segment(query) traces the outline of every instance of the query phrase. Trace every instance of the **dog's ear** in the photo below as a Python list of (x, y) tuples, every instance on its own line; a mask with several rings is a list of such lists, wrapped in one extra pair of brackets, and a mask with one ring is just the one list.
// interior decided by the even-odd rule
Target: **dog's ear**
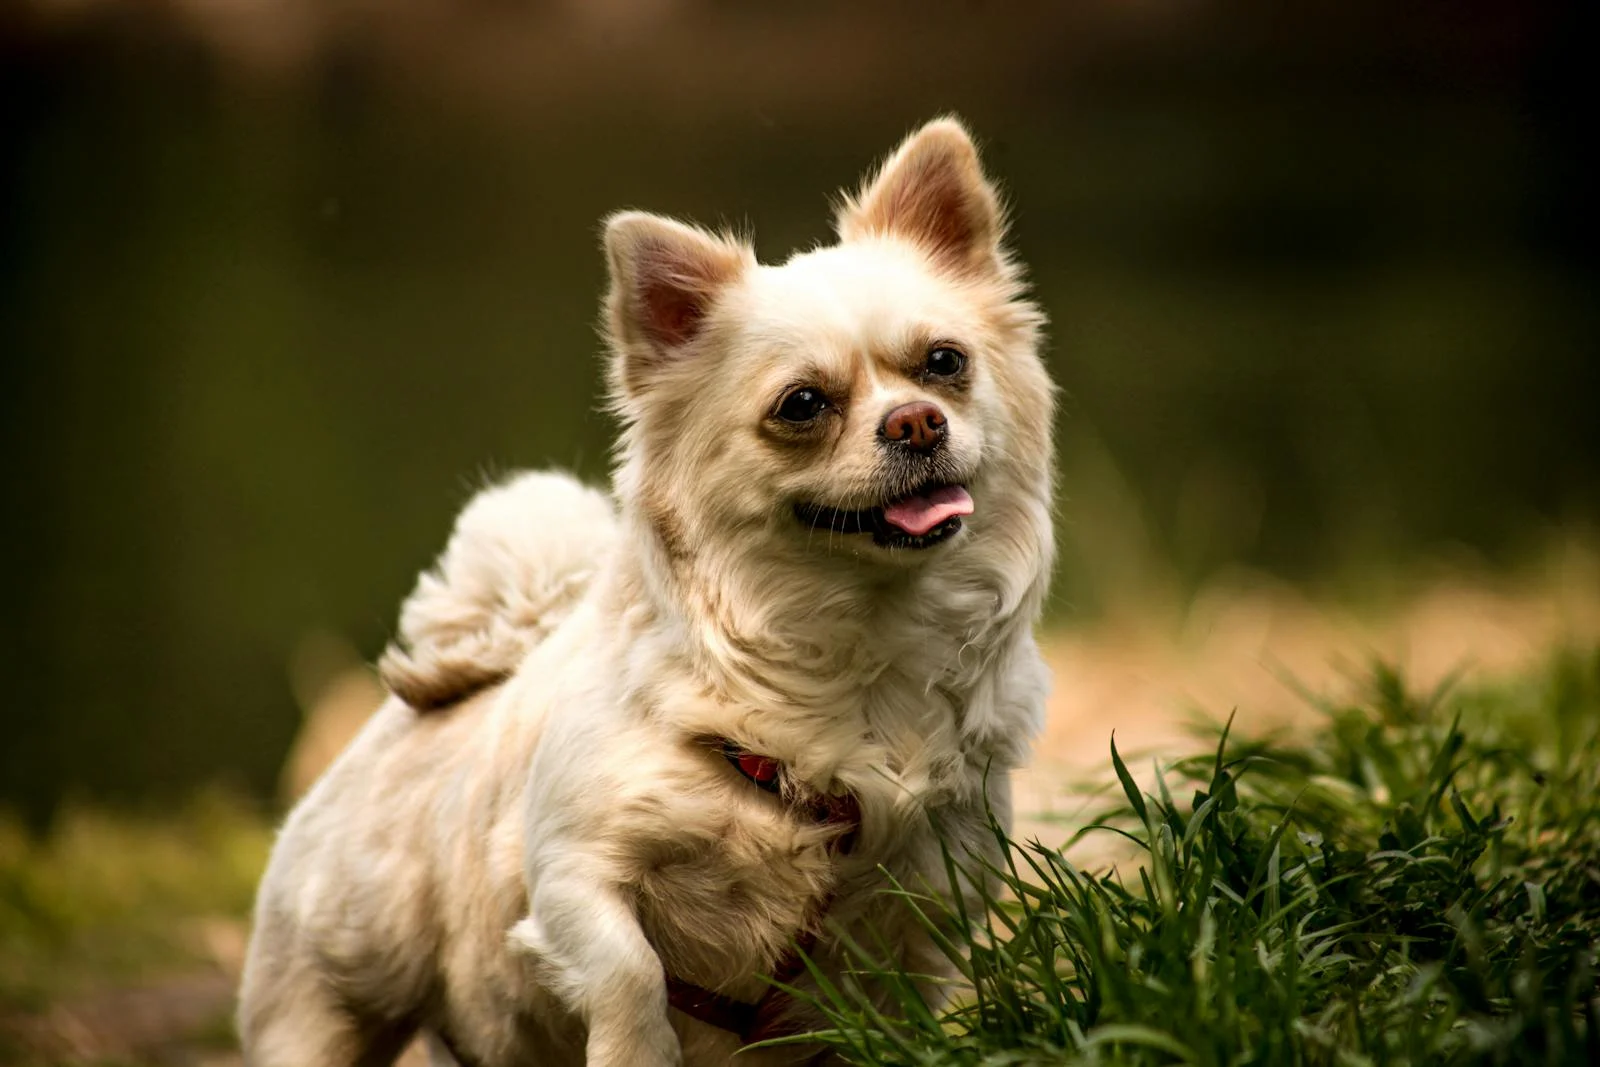
[(617, 357), (618, 386), (628, 391), (637, 390), (653, 369), (676, 358), (699, 337), (710, 309), (722, 291), (755, 262), (752, 250), (741, 243), (660, 216), (639, 212), (621, 212), (606, 220), (604, 243), (611, 278), (607, 306), (609, 334)]
[(847, 199), (835, 216), (840, 240), (848, 241), (886, 234), (910, 240), (951, 269), (960, 272), (991, 272), (1002, 266), (1003, 215), (997, 193), (983, 173), (975, 145), (961, 122), (948, 117), (934, 120), (908, 137), (853, 199)]

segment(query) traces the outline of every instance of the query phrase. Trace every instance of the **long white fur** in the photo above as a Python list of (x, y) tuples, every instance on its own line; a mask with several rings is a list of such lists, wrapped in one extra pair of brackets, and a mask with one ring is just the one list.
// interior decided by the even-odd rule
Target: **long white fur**
[[(1002, 247), (999, 208), (964, 129), (944, 119), (917, 132), (839, 215), (840, 243), (767, 268), (736, 242), (651, 216), (625, 214), (609, 223), (613, 404), (624, 424), (613, 488), (616, 505), (558, 475), (531, 475), (489, 491), (468, 507), (436, 571), (420, 580), (385, 668), (394, 697), (289, 817), (261, 886), (239, 1017), (247, 1064), (258, 1067), (387, 1063), (419, 1027), (466, 1064), (716, 1065), (731, 1062), (738, 1039), (667, 1009), (666, 973), (753, 1002), (767, 972), (829, 897), (828, 921), (859, 935), (873, 927), (915, 973), (944, 969), (931, 940), (883, 893), (885, 869), (904, 882), (943, 886), (939, 833), (954, 850), (992, 851), (988, 813), (1009, 820), (1009, 779), (1039, 725), (1048, 680), (1032, 636), (1050, 565), (1052, 390), (1037, 354), (1041, 321)], [(939, 397), (977, 509), (952, 543), (915, 553), (798, 525), (791, 502), (807, 498), (853, 507), (870, 503), (881, 450), (873, 431), (888, 406), (932, 394), (904, 362), (934, 339), (959, 339), (972, 359), (968, 388)], [(847, 856), (829, 850), (836, 831), (806, 821), (738, 775), (708, 741), (716, 737), (782, 760), (798, 792), (854, 792), (864, 816), (858, 842)], [(843, 385), (827, 441), (789, 447), (763, 436), (774, 397), (806, 375)], [(816, 1050), (741, 1054), (739, 1064), (799, 1063)], [(827, 971), (844, 963), (826, 931), (814, 955)]]

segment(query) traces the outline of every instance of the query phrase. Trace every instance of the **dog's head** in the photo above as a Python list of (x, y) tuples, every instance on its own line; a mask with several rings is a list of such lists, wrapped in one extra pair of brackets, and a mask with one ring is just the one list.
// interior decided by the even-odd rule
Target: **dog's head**
[(1053, 395), (1037, 352), (1042, 315), (1024, 296), (1020, 272), (1003, 248), (1004, 222), (996, 192), (984, 176), (972, 141), (958, 122), (943, 118), (915, 132), (837, 213), (838, 244), (799, 254), (778, 266), (759, 265), (747, 243), (652, 215), (626, 211), (609, 219), (604, 237), (611, 275), (607, 327), (613, 350), (612, 400), (626, 427), (617, 488), (625, 503), (646, 517), (668, 553), (682, 557), (737, 544), (796, 558), (868, 562), (894, 571), (993, 540), (1006, 555), (1037, 554), (1048, 533)]

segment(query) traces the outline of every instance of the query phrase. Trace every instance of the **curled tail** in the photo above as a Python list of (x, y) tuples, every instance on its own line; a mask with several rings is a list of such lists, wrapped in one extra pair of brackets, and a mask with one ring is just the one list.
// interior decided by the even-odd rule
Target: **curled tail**
[(397, 637), (379, 661), (379, 672), (389, 690), (420, 711), (444, 707), (508, 677), (526, 656), (577, 604), (616, 537), (616, 516), (608, 496), (565, 475), (545, 472), (524, 473), (479, 493), (460, 514), (447, 546), (433, 568), (423, 573), (402, 608)]

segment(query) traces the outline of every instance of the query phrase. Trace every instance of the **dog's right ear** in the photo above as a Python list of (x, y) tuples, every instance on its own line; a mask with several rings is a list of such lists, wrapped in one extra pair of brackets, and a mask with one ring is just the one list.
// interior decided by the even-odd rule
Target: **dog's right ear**
[(605, 227), (604, 244), (611, 276), (607, 305), (608, 329), (616, 359), (616, 385), (627, 394), (644, 388), (653, 372), (682, 356), (700, 336), (710, 311), (723, 290), (756, 262), (749, 246), (660, 216), (639, 212), (623, 212), (610, 216)]

